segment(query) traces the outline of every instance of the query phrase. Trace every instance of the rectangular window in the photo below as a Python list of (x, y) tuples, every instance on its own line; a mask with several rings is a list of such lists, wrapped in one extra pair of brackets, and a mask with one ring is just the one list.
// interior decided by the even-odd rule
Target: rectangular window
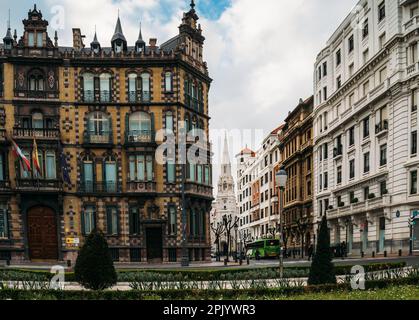
[(323, 99), (326, 100), (327, 100), (328, 95), (327, 94), (327, 87), (324, 87), (323, 90)]
[(417, 177), (418, 179), (417, 172), (418, 174), (417, 170), (410, 172), (410, 194), (412, 195), (416, 195), (417, 193)]
[(176, 235), (177, 233), (177, 211), (175, 206), (169, 206), (169, 213), (168, 211), (169, 219), (169, 234), (172, 235)]
[(35, 45), (35, 34), (33, 32), (29, 32), (28, 35), (28, 46), (30, 47), (34, 47)]
[(139, 233), (139, 222), (140, 224), (139, 217), (139, 212), (138, 207), (134, 206), (133, 206), (129, 208), (129, 229), (130, 235), (138, 235)]
[(341, 50), (339, 49), (336, 53), (336, 66), (339, 66), (341, 63)]
[(380, 50), (384, 48), (386, 41), (386, 33), (384, 32), (379, 38), (379, 46)]
[(417, 153), (417, 140), (418, 136), (417, 131), (415, 131), (411, 133), (411, 155), (416, 155)]
[(369, 49), (366, 49), (363, 53), (363, 62), (364, 64), (368, 62), (367, 61), (369, 60)]
[(5, 239), (9, 237), (9, 236), (8, 227), (9, 229), (8, 222), (8, 214), (7, 205), (5, 204), (0, 204), (0, 239)]
[(328, 71), (327, 70), (327, 62), (324, 62), (323, 65), (323, 76), (327, 76)]
[(83, 166), (84, 186), (85, 191), (93, 191), (93, 181), (94, 183), (93, 176), (93, 163), (91, 162), (84, 162)]
[(171, 92), (173, 91), (172, 84), (172, 73), (170, 72), (166, 72), (165, 75), (165, 91), (167, 92)]
[(325, 160), (328, 159), (328, 144), (326, 144), (328, 143), (324, 144), (323, 148), (324, 154), (324, 158)]
[(205, 169), (204, 176), (205, 178), (204, 183), (208, 185), (212, 184), (211, 183), (210, 174), (210, 170), (209, 166), (205, 166), (205, 167), (204, 171)]
[(363, 24), (362, 35), (363, 39), (367, 37), (369, 34), (369, 24), (368, 19), (366, 19)]
[(196, 178), (196, 165), (194, 164), (189, 164), (189, 177), (188, 177), (190, 181), (194, 182)]
[(153, 170), (153, 156), (147, 156), (146, 159), (146, 167), (147, 177), (147, 181), (153, 181), (153, 175), (154, 177)]
[(412, 90), (411, 103), (412, 112), (418, 111), (417, 110), (417, 105), (418, 107), (417, 100), (417, 89), (413, 89), (415, 90)]
[(369, 92), (370, 91), (369, 86), (369, 80), (367, 81), (363, 84), (363, 95), (366, 96)]
[(173, 120), (173, 116), (172, 112), (167, 112), (166, 115), (166, 129), (168, 132), (172, 132), (173, 134), (174, 129)]
[(369, 198), (369, 187), (365, 187), (364, 190), (364, 201), (367, 201)]
[(341, 184), (342, 182), (342, 167), (340, 166), (338, 167), (337, 168), (337, 184)]
[(4, 155), (0, 153), (0, 181), (4, 181), (5, 179), (5, 161), (2, 159), (4, 159)]
[(203, 182), (202, 165), (197, 165), (197, 183), (202, 184)]
[(383, 1), (378, 7), (378, 21), (380, 22), (384, 19), (386, 15), (385, 6), (385, 1)]
[(387, 78), (387, 69), (386, 67), (382, 69), (381, 69), (379, 73), (379, 82), (380, 84), (384, 82)]
[(176, 181), (176, 164), (172, 161), (168, 161), (167, 164), (167, 182), (170, 183), (175, 183)]
[(382, 181), (380, 184), (380, 192), (381, 196), (383, 196), (387, 194), (388, 192), (387, 188), (386, 181)]
[(370, 133), (370, 124), (369, 117), (368, 117), (363, 120), (363, 138), (365, 139), (369, 137)]
[(37, 47), (43, 47), (43, 34), (42, 32), (38, 32), (37, 35)]
[(364, 154), (364, 173), (368, 173), (370, 170), (370, 153), (368, 152)]
[(328, 173), (326, 173), (328, 172), (324, 173), (324, 189), (327, 190), (328, 188)]
[(110, 235), (118, 235), (119, 231), (118, 233), (119, 226), (118, 228), (119, 221), (118, 216), (118, 211), (116, 207), (112, 206), (113, 207), (108, 207), (106, 208), (107, 218), (107, 234)]
[(381, 146), (380, 147), (380, 166), (384, 166), (387, 165), (387, 146), (386, 144)]
[(351, 127), (349, 130), (349, 147), (354, 146), (355, 142), (355, 132), (354, 127)]
[(348, 40), (348, 52), (351, 53), (354, 49), (354, 37), (355, 36), (351, 35)]
[(95, 216), (95, 208), (92, 206), (86, 206), (82, 214), (82, 234), (86, 236), (90, 234), (95, 228), (96, 221)]
[(350, 160), (349, 164), (350, 166), (350, 179), (354, 179), (355, 177), (355, 160), (353, 159), (354, 160)]
[(45, 164), (46, 168), (46, 179), (55, 179), (57, 178), (56, 171), (56, 160), (55, 153), (52, 151), (47, 151), (46, 154), (46, 160)]
[(352, 77), (354, 73), (354, 63), (351, 63), (348, 68), (349, 72), (349, 77)]
[(337, 83), (337, 88), (340, 89), (342, 84), (341, 78), (342, 80), (341, 76), (338, 76), (336, 81)]

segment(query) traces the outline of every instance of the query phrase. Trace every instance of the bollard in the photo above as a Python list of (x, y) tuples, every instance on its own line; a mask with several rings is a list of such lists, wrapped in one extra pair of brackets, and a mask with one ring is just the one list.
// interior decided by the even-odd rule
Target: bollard
[(402, 256), (402, 252), (401, 248), (398, 252), (400, 258)]

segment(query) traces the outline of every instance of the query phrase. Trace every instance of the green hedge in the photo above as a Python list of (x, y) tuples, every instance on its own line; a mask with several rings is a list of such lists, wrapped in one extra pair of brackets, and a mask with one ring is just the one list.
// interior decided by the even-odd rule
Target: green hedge
[[(213, 281), (230, 279), (233, 277), (238, 280), (241, 279), (270, 279), (279, 277), (279, 271), (277, 267), (266, 267), (262, 268), (243, 268), (199, 270), (135, 270), (118, 271), (118, 282), (129, 282), (140, 274), (146, 273), (151, 281), (154, 275), (158, 280), (166, 277), (170, 280), (179, 281), (180, 279), (192, 281)], [(14, 269), (0, 269), (0, 280), (10, 280), (14, 281), (23, 280), (31, 280), (44, 281), (52, 278), (52, 274), (46, 271), (33, 271)], [(398, 262), (396, 263), (376, 263), (364, 265), (366, 272), (378, 271), (382, 270), (402, 268), (406, 266), (406, 262)], [(284, 270), (285, 277), (308, 277), (310, 267), (289, 267)], [(352, 266), (335, 266), (336, 275), (343, 275), (350, 274)], [(75, 282), (74, 273), (66, 273), (65, 278), (67, 282)]]
[[(151, 300), (217, 300), (221, 299), (232, 300), (242, 299), (244, 297), (251, 299), (274, 299), (280, 296), (291, 296), (314, 293), (343, 292), (347, 292), (351, 290), (350, 285), (346, 284), (331, 285), (302, 287), (291, 287), (276, 289), (260, 289), (238, 290), (178, 290), (156, 291), (138, 291), (134, 290), (128, 291), (67, 291), (38, 290), (30, 291), (5, 289), (0, 291), (0, 300), (8, 299), (17, 300)], [(366, 281), (366, 290), (379, 289), (383, 289), (392, 286), (419, 285), (419, 277), (414, 277), (391, 280)]]

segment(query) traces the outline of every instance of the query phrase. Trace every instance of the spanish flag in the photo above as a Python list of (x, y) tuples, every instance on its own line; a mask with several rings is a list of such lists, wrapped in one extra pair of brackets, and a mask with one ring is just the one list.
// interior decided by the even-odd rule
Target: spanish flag
[(39, 162), (39, 157), (37, 145), (36, 140), (34, 137), (33, 151), (32, 155), (33, 161), (34, 166), (40, 176), (42, 176), (42, 174)]

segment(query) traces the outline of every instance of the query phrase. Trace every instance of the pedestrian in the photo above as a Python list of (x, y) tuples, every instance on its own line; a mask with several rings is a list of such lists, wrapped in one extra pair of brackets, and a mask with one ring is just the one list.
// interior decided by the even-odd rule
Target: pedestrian
[(312, 245), (311, 243), (308, 249), (308, 253), (307, 251), (308, 255), (308, 261), (310, 261), (313, 255), (314, 249), (313, 243)]

